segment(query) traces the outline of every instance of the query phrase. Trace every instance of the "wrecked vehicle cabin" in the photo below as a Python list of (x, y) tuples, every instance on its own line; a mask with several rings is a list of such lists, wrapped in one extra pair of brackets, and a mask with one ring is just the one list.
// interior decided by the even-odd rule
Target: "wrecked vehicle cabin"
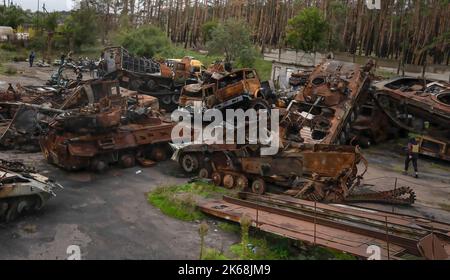
[(216, 109), (220, 110), (237, 107), (242, 108), (252, 108), (257, 110), (264, 109), (270, 110), (274, 97), (269, 87), (263, 87), (256, 70), (252, 69), (239, 69), (231, 72), (213, 72), (210, 77), (203, 82), (195, 84), (186, 85), (182, 91), (179, 103), (181, 108), (188, 108), (193, 106), (195, 101), (201, 101), (204, 109)]
[(309, 77), (308, 83), (299, 91), (291, 102), (282, 116), (281, 127), (283, 136), (286, 140), (304, 143), (339, 144), (350, 144), (352, 131), (351, 126), (356, 119), (363, 104), (365, 104), (369, 96), (369, 90), (371, 79), (371, 70), (373, 66), (373, 62), (369, 61), (367, 65), (363, 67), (356, 64), (328, 60), (317, 66)]
[(449, 160), (450, 156), (450, 84), (442, 81), (433, 80), (408, 77), (401, 77), (381, 82), (375, 84), (376, 92), (374, 95), (376, 101), (379, 106), (396, 126), (407, 131), (423, 135), (420, 141), (420, 150), (422, 154), (438, 158)]

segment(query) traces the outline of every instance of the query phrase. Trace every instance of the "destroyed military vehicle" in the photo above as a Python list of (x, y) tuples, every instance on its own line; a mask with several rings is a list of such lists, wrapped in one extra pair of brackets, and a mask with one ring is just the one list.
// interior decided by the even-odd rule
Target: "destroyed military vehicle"
[[(359, 189), (362, 185), (362, 179), (367, 170), (367, 163), (357, 147), (319, 144), (300, 144), (292, 143), (287, 147), (282, 149), (275, 156), (260, 156), (260, 145), (213, 145), (195, 144), (178, 147), (172, 158), (179, 163), (185, 172), (197, 174), (200, 179), (211, 179), (214, 184), (231, 189), (236, 188), (242, 191), (250, 189), (257, 194), (264, 194), (267, 190), (268, 183), (285, 188), (285, 194), (308, 200), (334, 203), (349, 202), (373, 202), (406, 205), (412, 205), (415, 201), (415, 194), (409, 187), (400, 187), (390, 191), (381, 192), (361, 193)], [(363, 163), (364, 170), (358, 171), (358, 163)]]
[(257, 110), (262, 109), (270, 110), (274, 97), (269, 87), (263, 87), (256, 70), (244, 68), (230, 72), (214, 72), (211, 77), (204, 82), (195, 84), (186, 85), (182, 91), (179, 103), (180, 107), (186, 108), (194, 106), (194, 102), (201, 102), (204, 109), (216, 109), (221, 110), (238, 106), (240, 108), (253, 108)]
[(420, 152), (426, 155), (448, 160), (450, 156), (450, 124), (450, 84), (442, 81), (409, 77), (400, 77), (389, 80), (380, 82), (375, 84), (376, 91), (374, 97), (379, 106), (396, 126), (407, 131), (419, 134), (424, 136), (420, 142), (421, 146)]
[(98, 102), (78, 109), (68, 110), (56, 117), (42, 136), (40, 140), (41, 149), (48, 162), (67, 170), (75, 170), (88, 169), (103, 172), (112, 164), (118, 163), (125, 168), (132, 167), (138, 162), (145, 166), (151, 165), (168, 157), (170, 150), (168, 143), (171, 139), (172, 123), (162, 119), (159, 112), (153, 110), (149, 107), (136, 106), (128, 107), (126, 97), (118, 96), (108, 96), (103, 98)]
[(14, 220), (24, 213), (35, 210), (40, 210), (51, 197), (55, 196), (55, 190), (62, 187), (48, 178), (39, 174), (34, 170), (18, 162), (13, 162), (2, 160), (0, 160), (0, 221), (4, 221), (9, 222)]
[(128, 51), (121, 47), (112, 47), (104, 50), (102, 62), (99, 68), (104, 78), (115, 79), (119, 80), (121, 86), (126, 88), (157, 97), (162, 105), (167, 109), (176, 108), (180, 94), (181, 88), (187, 83), (197, 83), (201, 75), (202, 67), (201, 63), (189, 57), (185, 57), (180, 60), (171, 59), (165, 62), (160, 62), (150, 59), (131, 55)]
[(368, 99), (371, 80), (371, 70), (374, 62), (369, 61), (367, 65), (363, 67), (356, 64), (342, 62), (331, 60), (326, 60), (315, 69), (311, 74), (306, 85), (298, 92), (281, 117), (281, 131), (284, 139), (301, 143), (332, 144), (339, 144), (344, 145), (351, 142), (352, 125), (359, 113), (362, 106)]

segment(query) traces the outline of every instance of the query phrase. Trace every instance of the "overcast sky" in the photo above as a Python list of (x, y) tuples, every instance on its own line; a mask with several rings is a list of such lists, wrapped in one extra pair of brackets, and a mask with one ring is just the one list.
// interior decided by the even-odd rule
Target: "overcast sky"
[[(42, 7), (43, 3), (45, 3), (46, 10), (50, 12), (55, 11), (66, 11), (71, 9), (73, 5), (71, 0), (39, 0), (40, 11), (41, 9), (42, 11)], [(33, 11), (36, 11), (38, 6), (38, 0), (13, 0), (13, 3), (20, 5), (23, 9), (29, 9)], [(3, 4), (3, 0), (1, 1)]]

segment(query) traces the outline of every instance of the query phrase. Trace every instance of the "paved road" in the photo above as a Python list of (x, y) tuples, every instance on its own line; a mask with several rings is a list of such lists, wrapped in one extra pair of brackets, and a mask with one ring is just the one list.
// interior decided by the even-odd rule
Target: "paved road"
[[(114, 169), (104, 175), (94, 175), (87, 173), (66, 173), (44, 163), (40, 154), (18, 156), (38, 165), (65, 187), (42, 211), (23, 218), (9, 225), (0, 225), (0, 259), (67, 259), (66, 249), (70, 245), (79, 245), (84, 259), (198, 259), (199, 246), (198, 223), (182, 222), (165, 216), (157, 209), (147, 203), (145, 193), (158, 186), (184, 183), (186, 179), (176, 175), (182, 173), (174, 162), (164, 162), (153, 168)], [(225, 248), (238, 241), (237, 236), (217, 230), (212, 226), (206, 240), (206, 245), (210, 247)], [(140, 169), (142, 173), (136, 174)]]

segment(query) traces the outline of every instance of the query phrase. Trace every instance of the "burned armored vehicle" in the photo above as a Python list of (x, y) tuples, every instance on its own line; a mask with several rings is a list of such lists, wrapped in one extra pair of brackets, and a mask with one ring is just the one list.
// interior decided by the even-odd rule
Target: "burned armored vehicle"
[(39, 174), (34, 170), (18, 162), (13, 162), (2, 160), (0, 160), (0, 221), (4, 221), (9, 222), (17, 218), (23, 213), (36, 210), (40, 210), (51, 197), (55, 196), (55, 190), (62, 187), (48, 178)]
[(342, 62), (331, 60), (326, 60), (315, 69), (310, 75), (307, 83), (296, 95), (283, 114), (281, 123), (283, 138), (287, 140), (303, 143), (338, 144), (347, 144), (351, 142), (352, 124), (356, 119), (363, 104), (365, 104), (369, 96), (369, 91), (371, 80), (371, 70), (373, 66), (373, 62), (369, 61), (367, 65), (363, 67), (356, 64)]
[(450, 84), (440, 81), (408, 77), (401, 77), (381, 82), (375, 84), (376, 90), (374, 97), (379, 106), (396, 126), (402, 129), (425, 136), (421, 141), (421, 153), (439, 158), (446, 159), (450, 158), (450, 149), (448, 148), (450, 144)]
[[(399, 187), (394, 190), (383, 192), (362, 193), (358, 191), (362, 184), (363, 177), (367, 170), (367, 163), (357, 147), (349, 146), (340, 146), (320, 144), (297, 144), (293, 143), (288, 147), (283, 149), (273, 156), (260, 156), (260, 146), (252, 145), (210, 145), (196, 144), (178, 148), (171, 159), (178, 162), (185, 172), (197, 174), (199, 178), (209, 178), (214, 184), (231, 189), (235, 188), (241, 190), (251, 189), (255, 194), (264, 194), (268, 189), (269, 184), (285, 188), (285, 194), (307, 200), (337, 203), (346, 202), (373, 202), (406, 205), (412, 205), (415, 201), (415, 194), (409, 187)], [(358, 163), (364, 164), (364, 170), (358, 170)]]
[(128, 107), (126, 98), (119, 96), (110, 96), (102, 99), (98, 102), (79, 109), (69, 110), (56, 117), (39, 141), (45, 157), (49, 162), (67, 170), (89, 169), (101, 172), (105, 170), (112, 164), (118, 163), (125, 168), (132, 167), (138, 162), (145, 166), (153, 165), (155, 161), (165, 160), (171, 151), (168, 143), (171, 139), (172, 123), (162, 119), (159, 112), (151, 110), (151, 108), (138, 106)]
[(270, 109), (274, 97), (269, 87), (264, 87), (260, 81), (259, 77), (255, 69), (245, 69), (232, 70), (232, 72), (215, 72), (205, 81), (201, 83), (186, 85), (182, 91), (179, 103), (180, 107), (185, 108), (192, 107), (195, 102), (201, 102), (204, 109), (216, 109), (220, 110), (237, 107), (241, 108)]
[(146, 58), (133, 56), (125, 49), (121, 47), (113, 47), (104, 49), (102, 61), (99, 67), (102, 77), (119, 81), (122, 87), (133, 90), (156, 97), (160, 100), (161, 105), (167, 109), (171, 109), (176, 108), (180, 94), (181, 88), (187, 83), (197, 83), (200, 77), (202, 69), (201, 63), (188, 57), (178, 60), (174, 59), (163, 62), (159, 62), (155, 60)]

